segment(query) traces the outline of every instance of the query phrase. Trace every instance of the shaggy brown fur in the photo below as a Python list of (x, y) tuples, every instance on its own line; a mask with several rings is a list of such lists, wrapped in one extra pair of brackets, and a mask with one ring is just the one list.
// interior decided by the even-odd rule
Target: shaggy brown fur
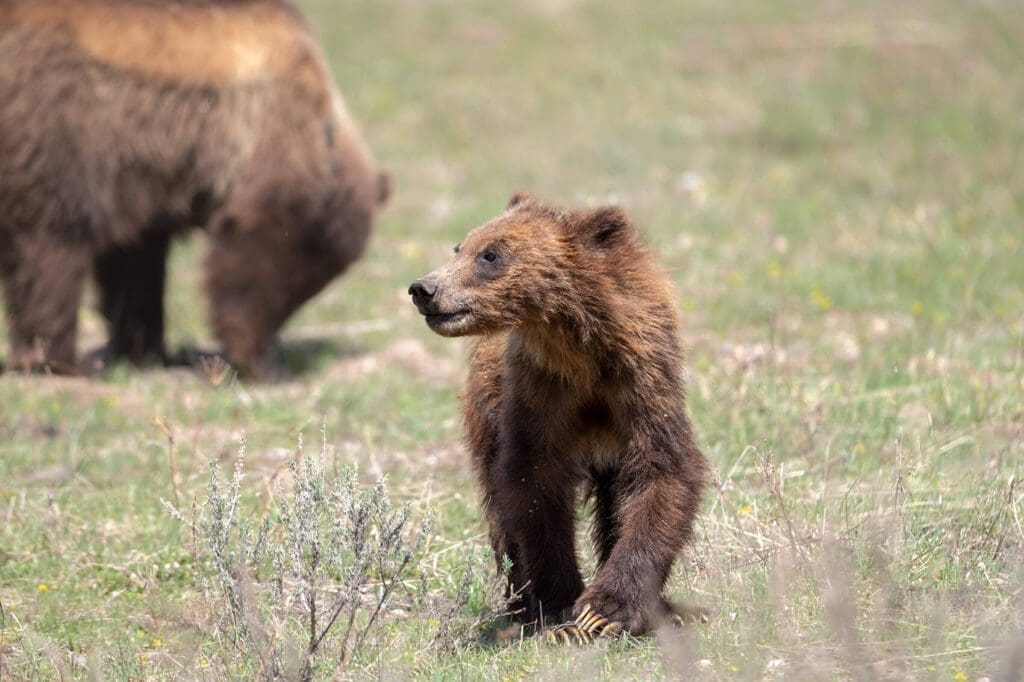
[(197, 225), (211, 234), (206, 281), (214, 327), (229, 362), (252, 375), (266, 370), (276, 332), (293, 312), (362, 254), (374, 214), (387, 195), (387, 184), (345, 108), (309, 29), (289, 3), (273, 0), (0, 0), (0, 257), (12, 348), (10, 364), (20, 369), (74, 370), (77, 310), (85, 278), (93, 270), (99, 288), (101, 309), (110, 329), (109, 351), (138, 362), (162, 359), (165, 264), (171, 236)]
[[(513, 589), (523, 589), (526, 619), (557, 619), (570, 607), (592, 625), (617, 624), (633, 634), (646, 632), (675, 611), (661, 594), (673, 561), (690, 538), (706, 477), (706, 462), (695, 444), (685, 406), (677, 317), (670, 286), (620, 208), (561, 211), (521, 194), (514, 196), (504, 214), (469, 233), (449, 264), (411, 285), (410, 293), (431, 329), (444, 336), (476, 335), (464, 403), (466, 435), (478, 479), (495, 554), (511, 558)], [(593, 533), (599, 568), (591, 584), (584, 586), (574, 548), (574, 519), (580, 489), (593, 501)]]

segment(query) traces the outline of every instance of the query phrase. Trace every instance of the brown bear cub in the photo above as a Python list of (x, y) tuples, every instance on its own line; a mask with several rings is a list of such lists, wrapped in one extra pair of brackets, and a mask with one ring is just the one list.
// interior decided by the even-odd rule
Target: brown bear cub
[(0, 278), (4, 289), (13, 369), (75, 372), (78, 309), (87, 278), (96, 279), (99, 308), (109, 328), (108, 354), (142, 364), (164, 360), (164, 293), (168, 252), (174, 237), (198, 226), (210, 235), (205, 277), (213, 327), (228, 361), (246, 375), (261, 375), (271, 367), (277, 332), (289, 317), (361, 255), (389, 186), (346, 108), (315, 37), (294, 6), (281, 0), (0, 0)]
[[(511, 559), (510, 588), (526, 622), (558, 621), (569, 608), (576, 621), (547, 631), (566, 640), (627, 632), (640, 635), (664, 622), (684, 617), (661, 594), (674, 560), (691, 538), (706, 479), (707, 464), (695, 441), (685, 406), (678, 324), (671, 287), (621, 209), (561, 210), (521, 193), (512, 198), (505, 213), (469, 233), (448, 264), (414, 283), (408, 291), (431, 329), (442, 336), (476, 335), (464, 401), (465, 429), (496, 557)], [(592, 531), (599, 567), (589, 586), (581, 578), (574, 543), (574, 518), (581, 489), (592, 502), (594, 515)]]

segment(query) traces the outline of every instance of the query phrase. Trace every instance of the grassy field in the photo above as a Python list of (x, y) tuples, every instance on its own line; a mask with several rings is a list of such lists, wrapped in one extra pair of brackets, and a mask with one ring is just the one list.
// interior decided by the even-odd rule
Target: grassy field
[[(231, 464), (243, 431), (249, 444), (243, 485), (249, 509), (269, 506), (270, 482), (295, 453), (298, 434), (315, 443), (325, 423), (331, 462), (357, 462), (367, 483), (385, 474), (393, 497), (437, 514), (436, 530), (407, 590), (401, 590), (370, 641), (343, 673), (352, 677), (631, 679), (684, 673), (706, 679), (1019, 679), (1024, 669), (1024, 112), (1024, 15), (1018, 2), (688, 3), (311, 0), (301, 3), (321, 37), (351, 109), (396, 185), (366, 258), (298, 314), (282, 334), (286, 378), (270, 384), (213, 383), (199, 370), (138, 371), (118, 366), (96, 381), (2, 375), (0, 386), (0, 679), (102, 676), (107, 679), (246, 677), (248, 663), (209, 633), (211, 606), (202, 599), (186, 530), (160, 507), (161, 496), (186, 510), (205, 495), (210, 460)], [(456, 397), (463, 366), (460, 345), (431, 335), (406, 299), (407, 284), (442, 261), (467, 229), (499, 212), (511, 191), (523, 188), (562, 204), (622, 203), (635, 219), (676, 283), (688, 354), (690, 411), (716, 475), (694, 545), (679, 562), (669, 587), (676, 597), (711, 608), (710, 622), (686, 631), (565, 651), (530, 639), (496, 648), (467, 642), (454, 653), (436, 644), (438, 614), (454, 601), (467, 562), (486, 567), (486, 541), (459, 432)], [(171, 347), (212, 347), (196, 271), (204, 242), (196, 236), (174, 252), (168, 313)], [(83, 310), (82, 351), (102, 344), (104, 332), (91, 298)], [(481, 615), (477, 599), (462, 617)]]

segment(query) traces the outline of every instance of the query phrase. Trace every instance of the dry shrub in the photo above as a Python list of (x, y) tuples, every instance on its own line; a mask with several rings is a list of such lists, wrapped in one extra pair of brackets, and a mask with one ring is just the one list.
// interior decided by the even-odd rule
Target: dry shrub
[[(218, 613), (214, 636), (231, 644), (219, 650), (241, 654), (241, 661), (224, 661), (228, 671), (255, 665), (254, 674), (263, 679), (311, 679), (318, 668), (329, 661), (341, 669), (348, 665), (387, 613), (387, 604), (420, 557), (430, 533), (431, 518), (413, 522), (408, 504), (396, 508), (389, 499), (384, 479), (368, 489), (360, 486), (355, 468), (347, 467), (334, 477), (324, 470), (325, 455), (301, 457), (289, 463), (292, 487), (287, 491), (278, 483), (277, 504), (261, 517), (248, 513), (241, 486), (246, 444), (243, 439), (232, 476), (225, 480), (215, 462), (211, 464), (208, 495), (191, 527), (204, 560), (196, 563), (199, 582), (207, 599)], [(164, 505), (179, 522), (188, 521), (166, 500)]]

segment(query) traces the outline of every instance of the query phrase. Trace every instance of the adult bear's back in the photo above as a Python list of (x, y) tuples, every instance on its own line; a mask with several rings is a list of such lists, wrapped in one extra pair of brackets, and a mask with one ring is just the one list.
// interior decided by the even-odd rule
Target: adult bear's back
[(37, 213), (55, 205), (90, 218), (77, 227), (98, 245), (128, 239), (158, 210), (200, 222), (203, 215), (192, 215), (223, 198), (259, 145), (279, 144), (277, 165), (295, 164), (289, 172), (318, 172), (311, 165), (327, 163), (318, 140), (309, 141), (294, 129), (304, 121), (321, 121), (332, 114), (343, 131), (335, 134), (350, 143), (344, 163), (353, 176), (372, 165), (371, 157), (343, 108), (312, 36), (299, 15), (286, 3), (262, 1), (180, 2), (127, 2), (112, 0), (10, 0), (0, 3), (0, 124), (0, 201), (15, 202), (7, 212), (39, 223)]

